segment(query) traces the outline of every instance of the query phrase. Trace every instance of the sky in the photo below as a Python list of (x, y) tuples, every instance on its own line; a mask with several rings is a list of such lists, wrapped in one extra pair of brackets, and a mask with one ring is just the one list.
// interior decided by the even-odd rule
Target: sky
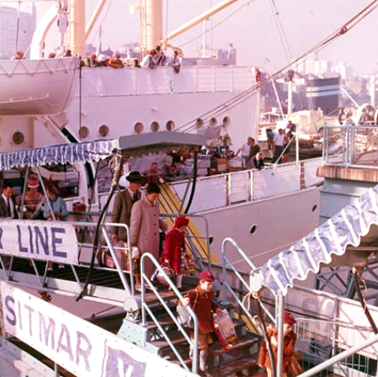
[[(240, 0), (216, 15), (206, 24), (214, 29), (207, 34), (213, 48), (226, 48), (231, 41), (238, 52), (238, 65), (254, 65), (264, 69), (268, 58), (272, 71), (279, 69), (339, 28), (373, 0)], [(335, 63), (342, 62), (353, 66), (356, 74), (367, 74), (377, 72), (378, 50), (376, 43), (376, 37), (378, 21), (378, 8), (354, 28), (318, 53), (318, 59), (331, 61)], [(139, 10), (132, 15), (129, 10), (130, 4), (140, 4), (137, 0), (109, 0), (99, 20), (103, 31), (103, 47), (115, 49), (127, 42), (138, 42)], [(163, 32), (169, 32), (203, 12), (210, 7), (224, 1), (222, 0), (162, 0), (164, 9)], [(203, 33), (203, 24), (172, 40), (172, 44), (179, 46), (186, 52), (200, 48), (202, 44), (202, 37), (192, 40)], [(89, 20), (98, 0), (85, 0), (87, 6), (86, 15)], [(94, 44), (98, 44), (98, 24), (88, 40)], [(47, 5), (46, 1), (36, 2), (40, 15)], [(291, 53), (285, 51), (282, 41), (284, 35)], [(279, 33), (277, 26), (280, 22), (284, 33)]]

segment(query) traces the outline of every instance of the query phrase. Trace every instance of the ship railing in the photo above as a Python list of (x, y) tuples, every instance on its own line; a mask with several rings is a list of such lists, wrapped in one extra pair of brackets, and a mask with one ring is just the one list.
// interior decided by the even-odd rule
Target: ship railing
[(183, 297), (181, 293), (156, 260), (152, 254), (148, 253), (143, 253), (141, 260), (141, 292), (142, 318), (141, 325), (147, 328), (147, 313), (152, 321), (153, 321), (181, 364), (183, 368), (189, 371), (189, 368), (186, 364), (180, 352), (174, 344), (154, 313), (145, 300), (146, 292), (146, 287), (153, 292), (160, 303), (184, 337), (189, 346), (192, 351), (192, 372), (197, 374), (198, 354), (198, 320), (196, 315), (191, 307), (187, 305), (187, 309), (193, 321), (193, 339), (189, 336), (184, 327), (178, 320), (176, 315), (169, 306), (167, 302), (161, 296), (151, 280), (145, 273), (145, 264), (147, 260), (153, 263), (160, 274), (164, 277), (168, 284), (168, 286), (174, 293), (179, 301), (183, 301)]
[(328, 166), (333, 166), (348, 167), (370, 169), (376, 169), (376, 165), (378, 161), (378, 126), (369, 125), (352, 125), (336, 126), (326, 125), (324, 128), (324, 136), (323, 159), (324, 163)]
[[(24, 282), (17, 278), (19, 286), (25, 284), (30, 287), (44, 291), (52, 291), (56, 292), (57, 286), (50, 283), (54, 276), (54, 272), (50, 272), (51, 264), (62, 264), (71, 269), (73, 276), (73, 282), (76, 288), (71, 285), (67, 285), (70, 294), (74, 294), (81, 291), (82, 287), (82, 283), (78, 269), (90, 269), (91, 259), (93, 251), (93, 245), (96, 223), (83, 221), (65, 221), (64, 224), (73, 225), (75, 229), (76, 238), (73, 242), (77, 243), (77, 260), (75, 263), (69, 262), (59, 262), (55, 259), (52, 259), (45, 256), (41, 257), (31, 258), (29, 254), (24, 257), (12, 252), (0, 254), (0, 264), (2, 268), (1, 275), (4, 280), (14, 280), (14, 275), (18, 272), (17, 259), (28, 259), (34, 275), (37, 279), (28, 279)], [(109, 227), (125, 228), (128, 239), (130, 234), (128, 227), (124, 224), (105, 223), (100, 226), (100, 240), (98, 246), (97, 255), (103, 255), (108, 253), (114, 264), (114, 268), (110, 268), (105, 266), (95, 265), (95, 269), (100, 269), (110, 271), (117, 271), (123, 289), (128, 297), (135, 294), (134, 277), (132, 266), (132, 254), (130, 251), (130, 247), (126, 242), (123, 246), (115, 245), (112, 241), (108, 231)], [(45, 224), (45, 221), (29, 221), (35, 225), (38, 223)], [(126, 268), (126, 258), (128, 258), (129, 269)], [(65, 286), (57, 289), (65, 291)], [(130, 283), (128, 282), (127, 275), (130, 275)], [(123, 301), (118, 304), (123, 306)]]
[[(235, 276), (239, 281), (243, 292), (250, 292), (250, 288), (249, 275), (237, 270), (227, 256), (227, 252), (232, 248), (225, 247), (229, 244), (233, 247), (232, 250), (234, 256), (236, 252), (244, 261), (244, 262), (252, 274), (257, 268), (239, 246), (232, 238), (225, 238), (222, 243), (222, 303), (227, 306), (228, 302), (228, 294), (237, 304), (253, 327), (255, 332), (259, 333), (259, 323), (253, 315), (251, 314), (249, 305), (245, 299), (251, 299), (251, 297), (247, 295), (242, 299), (240, 299), (239, 295), (235, 288), (235, 284), (230, 283), (229, 275)], [(275, 320), (268, 309), (263, 303), (261, 303), (262, 309), (274, 324)]]
[(359, 326), (355, 324), (336, 321), (298, 317), (294, 330), (297, 336), (296, 348), (303, 357), (302, 366), (305, 372), (300, 377), (319, 375), (318, 373), (322, 372), (321, 376), (330, 376), (335, 374), (343, 376), (356, 376), (361, 377), (376, 376), (376, 364), (377, 366), (376, 348), (373, 344), (378, 342), (378, 335), (374, 333), (371, 327)]

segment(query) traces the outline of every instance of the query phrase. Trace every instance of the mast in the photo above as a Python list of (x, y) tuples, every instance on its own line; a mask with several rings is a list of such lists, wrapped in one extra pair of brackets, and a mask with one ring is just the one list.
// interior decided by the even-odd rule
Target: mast
[(71, 17), (70, 28), (71, 41), (70, 45), (71, 49), (74, 54), (79, 54), (81, 57), (85, 57), (85, 0), (71, 0), (70, 13)]
[(140, 41), (141, 53), (143, 57), (148, 50), (155, 48), (160, 42), (162, 38), (162, 0), (140, 0)]

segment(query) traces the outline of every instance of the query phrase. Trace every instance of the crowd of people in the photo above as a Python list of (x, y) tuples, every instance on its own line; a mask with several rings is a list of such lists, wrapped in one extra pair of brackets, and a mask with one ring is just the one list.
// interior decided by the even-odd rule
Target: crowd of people
[[(154, 69), (160, 66), (171, 66), (176, 73), (179, 73), (182, 62), (182, 52), (178, 49), (173, 49), (173, 55), (169, 57), (165, 55), (163, 50), (159, 45), (154, 49), (149, 50), (140, 63), (138, 58), (122, 58), (120, 53), (115, 52), (111, 58), (103, 54), (99, 54), (93, 53), (81, 60), (81, 66), (88, 67), (94, 68), (99, 67), (109, 67), (117, 69), (120, 68), (147, 68)], [(12, 60), (23, 60), (25, 57), (24, 51), (18, 50), (12, 58)], [(69, 57), (73, 56), (72, 51), (68, 49), (64, 52), (63, 57)], [(47, 55), (49, 59), (57, 58), (57, 52), (51, 52)]]

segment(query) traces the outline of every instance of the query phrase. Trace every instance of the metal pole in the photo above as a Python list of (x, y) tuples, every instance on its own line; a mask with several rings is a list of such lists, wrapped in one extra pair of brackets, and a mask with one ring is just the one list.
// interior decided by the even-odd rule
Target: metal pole
[(284, 303), (285, 303), (284, 296), (280, 294), (277, 301), (278, 305), (278, 312), (277, 316), (278, 316), (277, 326), (278, 332), (278, 345), (277, 354), (276, 377), (282, 376), (283, 368), (283, 352), (284, 342), (283, 325)]
[(363, 343), (360, 343), (339, 354), (307, 371), (300, 375), (302, 377), (308, 377), (313, 376), (318, 373), (339, 362), (351, 356), (377, 342), (378, 342), (378, 333), (371, 338)]
[(296, 131), (295, 135), (296, 139), (296, 162), (298, 166), (299, 162), (299, 121), (298, 124), (296, 126)]
[(288, 83), (288, 105), (287, 114), (288, 116), (291, 115), (292, 111), (292, 83), (291, 79)]

